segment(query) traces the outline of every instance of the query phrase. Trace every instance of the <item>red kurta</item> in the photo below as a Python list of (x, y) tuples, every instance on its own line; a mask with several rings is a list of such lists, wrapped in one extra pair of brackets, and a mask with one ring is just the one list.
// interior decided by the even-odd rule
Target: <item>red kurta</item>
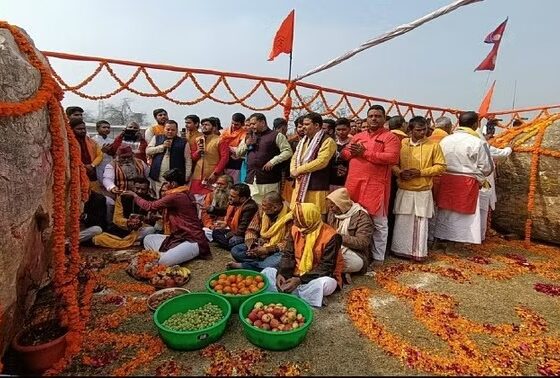
[[(367, 131), (356, 134), (350, 143), (342, 150), (342, 157), (349, 161), (349, 169), (345, 185), (352, 200), (359, 203), (367, 210), (370, 215), (381, 216), (387, 216), (388, 212), (391, 181), (391, 166), (398, 164), (400, 152), (400, 142), (397, 136), (385, 128), (381, 128), (371, 134)], [(363, 156), (352, 156), (349, 149), (351, 143), (360, 143), (364, 145), (365, 149)]]

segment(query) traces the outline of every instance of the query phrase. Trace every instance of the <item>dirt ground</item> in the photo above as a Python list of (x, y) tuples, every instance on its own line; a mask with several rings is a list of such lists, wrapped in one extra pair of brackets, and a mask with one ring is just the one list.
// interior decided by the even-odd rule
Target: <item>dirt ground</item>
[[(215, 350), (208, 351), (204, 357), (200, 351), (180, 352), (163, 347), (161, 353), (142, 351), (142, 343), (127, 348), (117, 347), (111, 343), (85, 349), (62, 375), (111, 375), (143, 354), (154, 354), (147, 361), (125, 372), (132, 375), (215, 375), (219, 374), (312, 375), (405, 375), (454, 374), (438, 366), (437, 361), (450, 361), (466, 367), (470, 364), (446, 336), (433, 329), (429, 314), (420, 313), (407, 293), (427, 293), (453, 299), (457, 304), (454, 309), (459, 318), (475, 324), (513, 326), (514, 331), (504, 331), (505, 334), (477, 332), (469, 336), (467, 328), (463, 336), (474, 343), (473, 369), (461, 372), (477, 374), (475, 363), (493, 364), (491, 355), (501, 356), (502, 351), (511, 358), (520, 354), (508, 349), (508, 338), (536, 345), (537, 336), (550, 341), (546, 354), (529, 351), (513, 361), (508, 369), (494, 371), (533, 375), (553, 371), (560, 357), (560, 319), (558, 315), (560, 296), (535, 291), (535, 283), (560, 285), (560, 249), (546, 247), (529, 250), (523, 248), (521, 243), (495, 238), (483, 247), (452, 246), (446, 250), (432, 251), (430, 259), (421, 265), (388, 256), (385, 265), (376, 268), (374, 276), (353, 276), (353, 283), (328, 298), (328, 306), (314, 310), (315, 319), (304, 342), (295, 349), (283, 352), (260, 351), (246, 340), (237, 315), (232, 316), (226, 331)], [(91, 333), (108, 330), (119, 335), (139, 335), (145, 333), (149, 339), (161, 344), (149, 310), (141, 306), (118, 324), (107, 327), (106, 317), (126, 307), (103, 301), (107, 295), (120, 295), (140, 301), (148, 295), (139, 293), (122, 293), (110, 288), (93, 295), (92, 314), (88, 327)], [(192, 279), (184, 286), (192, 291), (204, 291), (204, 281), (213, 273), (223, 271), (230, 258), (226, 251), (214, 248), (212, 261), (196, 260), (185, 264), (192, 272)], [(367, 336), (366, 326), (352, 317), (347, 308), (351, 297), (364, 288), (370, 289), (365, 318), (404, 346), (393, 348), (378, 336)], [(524, 324), (515, 310), (520, 306), (538, 315), (542, 329), (523, 334)], [(411, 359), (412, 348), (436, 361), (435, 368)], [(120, 269), (109, 275), (113, 281), (123, 283), (138, 283)], [(112, 348), (115, 352), (100, 363), (92, 364), (86, 357), (98, 358)], [(83, 253), (87, 255), (112, 252), (84, 248)], [(506, 277), (492, 277), (491, 270)], [(404, 267), (397, 273), (391, 273), (395, 267)], [(515, 325), (520, 325), (521, 333), (517, 334)], [(247, 353), (255, 353), (259, 356), (247, 357)], [(496, 369), (501, 369), (500, 364), (496, 361)], [(230, 365), (238, 366), (232, 370)]]

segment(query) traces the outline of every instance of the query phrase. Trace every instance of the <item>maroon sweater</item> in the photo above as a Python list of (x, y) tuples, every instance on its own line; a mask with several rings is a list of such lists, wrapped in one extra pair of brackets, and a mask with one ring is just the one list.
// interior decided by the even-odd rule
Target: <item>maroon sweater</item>
[(142, 208), (147, 211), (157, 211), (166, 210), (170, 225), (171, 233), (164, 241), (158, 251), (164, 252), (186, 241), (199, 244), (199, 257), (205, 259), (212, 258), (208, 241), (202, 228), (202, 224), (198, 216), (194, 199), (190, 193), (183, 192), (166, 195), (161, 199), (153, 201), (148, 201), (139, 197), (135, 197), (135, 202)]

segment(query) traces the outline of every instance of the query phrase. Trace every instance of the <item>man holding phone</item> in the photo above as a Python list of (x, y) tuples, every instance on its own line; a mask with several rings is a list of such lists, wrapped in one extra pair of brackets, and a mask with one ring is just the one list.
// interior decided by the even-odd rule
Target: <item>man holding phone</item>
[(368, 212), (372, 218), (374, 226), (372, 253), (375, 264), (381, 264), (384, 260), (389, 231), (388, 226), (389, 200), (391, 188), (391, 168), (398, 163), (400, 151), (400, 140), (392, 133), (383, 127), (386, 118), (385, 109), (379, 105), (373, 105), (368, 110), (367, 115), (366, 130), (355, 135), (352, 140), (344, 149), (341, 154), (343, 158), (349, 161), (348, 175), (345, 185), (352, 200), (362, 205)]

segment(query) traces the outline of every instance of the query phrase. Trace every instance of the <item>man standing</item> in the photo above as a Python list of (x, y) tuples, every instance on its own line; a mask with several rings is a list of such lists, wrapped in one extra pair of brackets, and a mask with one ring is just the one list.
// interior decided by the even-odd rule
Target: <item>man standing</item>
[(182, 138), (178, 136), (178, 123), (172, 119), (165, 122), (164, 135), (158, 135), (154, 136), (148, 145), (146, 152), (148, 156), (152, 156), (152, 162), (149, 175), (155, 184), (154, 189), (158, 197), (163, 181), (163, 174), (169, 170), (176, 168), (182, 170), (186, 182), (190, 178), (192, 167), (191, 152), (188, 143)]
[(285, 248), (285, 238), (290, 232), (292, 225), (292, 214), (287, 204), (277, 192), (270, 192), (265, 195), (262, 201), (261, 209), (256, 213), (248, 227), (245, 237), (245, 242), (234, 246), (231, 250), (231, 254), (235, 261), (227, 264), (227, 269), (249, 269), (259, 271), (268, 267), (278, 267), (281, 257), (281, 253)]
[(459, 119), (459, 127), (454, 133), (441, 140), (440, 144), (447, 163), (447, 170), (441, 177), (437, 200), (438, 212), (434, 238), (456, 242), (480, 244), (482, 240), (480, 198), (480, 188), (488, 187), (487, 177), (492, 173), (494, 167), (487, 144), (476, 131), (479, 123), (478, 115), (474, 110), (460, 114)]
[(195, 164), (194, 170), (192, 175), (190, 191), (194, 196), (198, 204), (201, 205), (206, 194), (212, 191), (212, 185), (216, 180), (218, 176), (222, 174), (229, 159), (229, 147), (226, 143), (222, 142), (220, 138), (216, 133), (218, 125), (215, 117), (202, 119), (201, 124), (203, 136), (196, 139), (196, 148), (191, 151), (192, 160)]
[(251, 190), (251, 196), (256, 202), (260, 204), (264, 195), (269, 192), (278, 192), (280, 182), (282, 178), (282, 166), (280, 163), (289, 160), (293, 153), (286, 136), (281, 133), (272, 130), (268, 127), (266, 117), (261, 113), (255, 113), (249, 117), (249, 131), (247, 137), (242, 141), (237, 150), (237, 156), (247, 156), (247, 175), (245, 181), (249, 186)]
[(131, 121), (126, 127), (115, 139), (111, 146), (109, 154), (113, 156), (115, 155), (117, 150), (122, 146), (130, 146), (133, 152), (135, 157), (147, 163), (146, 151), (147, 145), (146, 141), (142, 135), (138, 123)]
[(436, 119), (435, 124), (435, 128), (432, 134), (429, 138), (432, 141), (438, 143), (445, 137), (451, 134), (452, 130), (452, 121), (447, 117), (443, 116)]
[(333, 191), (344, 186), (348, 172), (348, 161), (342, 158), (341, 153), (342, 151), (352, 139), (350, 132), (350, 121), (346, 118), (339, 118), (336, 122), (336, 126), (335, 131), (336, 137), (335, 139), (337, 147), (334, 163), (331, 170), (330, 183), (330, 191)]
[(144, 240), (144, 249), (160, 252), (159, 263), (168, 266), (181, 264), (198, 256), (203, 259), (211, 259), (211, 253), (208, 242), (204, 234), (200, 220), (197, 215), (197, 211), (194, 199), (185, 185), (184, 170), (172, 169), (164, 174), (163, 178), (167, 183), (167, 189), (164, 196), (160, 200), (149, 201), (142, 198), (133, 191), (125, 191), (122, 195), (129, 195), (134, 197), (134, 202), (143, 209), (150, 212), (164, 211), (164, 230), (169, 231), (169, 236), (158, 234), (147, 235)]
[(258, 210), (258, 206), (255, 201), (251, 198), (249, 186), (243, 183), (239, 183), (232, 186), (229, 197), (229, 204), (224, 221), (216, 223), (212, 235), (213, 240), (222, 248), (229, 250), (236, 245), (243, 243), (247, 228), (253, 217)]
[(196, 139), (204, 135), (199, 131), (200, 123), (200, 118), (196, 115), (188, 115), (185, 117), (186, 139), (192, 152), (192, 150), (196, 149)]
[(236, 155), (236, 151), (241, 142), (245, 139), (246, 133), (245, 129), (243, 128), (245, 121), (245, 116), (241, 113), (233, 113), (230, 128), (225, 130), (221, 135), (222, 142), (228, 144), (230, 153), (228, 163), (226, 164), (225, 173), (231, 176), (235, 183), (239, 182), (239, 178), (242, 162), (242, 158), (240, 158)]
[(398, 137), (401, 142), (404, 138), (409, 138), (407, 133), (408, 129), (408, 125), (404, 117), (399, 115), (391, 117), (388, 121), (387, 120), (389, 130)]
[(273, 120), (273, 131), (277, 131), (286, 136), (287, 136), (288, 128), (288, 123), (286, 119), (284, 118), (278, 117)]
[(394, 235), (392, 239), (391, 250), (398, 256), (409, 258), (418, 261), (424, 260), (428, 253), (427, 243), (428, 239), (428, 220), (433, 216), (432, 177), (440, 174), (445, 171), (446, 166), (444, 157), (439, 144), (426, 138), (427, 124), (423, 116), (415, 116), (409, 122), (409, 130), (410, 138), (403, 139), (401, 148), (399, 165), (393, 166), (393, 172), (397, 179), (398, 189), (396, 196), (394, 209), (395, 217)]
[(303, 127), (305, 131), (305, 137), (298, 144), (294, 157), (291, 162), (290, 170), (291, 176), (296, 179), (294, 190), (292, 196), (291, 205), (292, 209), (296, 203), (312, 203), (318, 206), (325, 221), (327, 212), (326, 197), (329, 192), (329, 182), (331, 169), (336, 151), (336, 144), (333, 138), (329, 137), (322, 128), (323, 122), (321, 115), (317, 113), (308, 113), (303, 120)]
[(169, 120), (167, 111), (161, 108), (153, 110), (153, 114), (155, 121), (156, 119), (156, 124), (146, 129), (145, 134), (145, 138), (148, 144), (150, 143), (153, 137), (159, 135), (163, 135), (166, 122)]
[(322, 128), (331, 138), (335, 138), (335, 135), (336, 121), (332, 119), (323, 119), (323, 123)]
[(71, 106), (66, 108), (65, 112), (70, 122), (71, 121), (75, 119), (78, 120), (83, 121), (83, 115), (84, 111), (81, 107), (75, 106)]
[(91, 138), (87, 136), (87, 132), (85, 124), (80, 118), (75, 118), (70, 121), (70, 125), (80, 146), (82, 164), (85, 166), (88, 177), (90, 181), (90, 189), (99, 193), (101, 193), (101, 189), (98, 181), (96, 167), (101, 164), (103, 158), (103, 154), (98, 144), (94, 142)]
[(96, 130), (98, 134), (90, 138), (99, 145), (103, 154), (103, 159), (101, 163), (96, 167), (96, 174), (99, 180), (102, 184), (102, 180), (105, 168), (112, 160), (112, 156), (110, 154), (111, 149), (111, 145), (115, 140), (109, 136), (110, 132), (110, 123), (104, 120), (96, 122)]
[(384, 261), (387, 244), (388, 232), (388, 211), (391, 188), (391, 167), (398, 163), (400, 148), (399, 139), (387, 129), (383, 127), (385, 120), (385, 109), (379, 105), (373, 105), (368, 109), (366, 126), (367, 130), (354, 136), (351, 143), (342, 151), (342, 157), (349, 161), (349, 170), (345, 185), (353, 201), (361, 204), (368, 212), (372, 218), (374, 226), (372, 250), (374, 263), (379, 265)]

